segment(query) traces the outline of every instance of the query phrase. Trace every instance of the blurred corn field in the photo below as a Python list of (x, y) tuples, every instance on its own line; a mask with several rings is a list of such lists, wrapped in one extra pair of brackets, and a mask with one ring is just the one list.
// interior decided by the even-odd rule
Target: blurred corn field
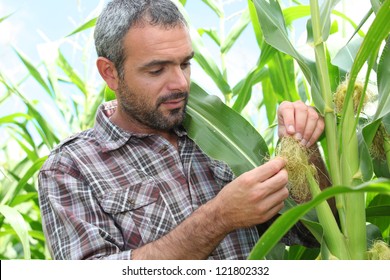
[[(315, 60), (311, 34), (307, 35), (308, 43), (302, 41), (306, 33), (305, 24), (311, 13), (308, 1), (268, 1), (275, 9), (274, 17), (269, 17), (294, 45), (299, 47), (286, 49), (287, 41), (273, 41), (266, 22), (259, 21), (260, 8), (266, 1), (232, 1), (202, 0), (202, 13), (214, 18), (215, 25), (209, 26), (195, 26), (193, 17), (196, 13), (192, 1), (176, 1), (190, 23), (195, 55), (193, 66), (193, 81), (186, 124), (189, 133), (206, 152), (229, 163), (237, 175), (261, 163), (274, 152), (277, 139), (275, 135), (276, 112), (278, 104), (284, 100), (301, 100), (324, 112), (325, 105), (317, 95), (319, 90), (311, 81), (310, 71), (301, 66), (311, 59)], [(0, 179), (0, 259), (50, 259), (43, 234), (38, 198), (37, 173), (51, 149), (63, 139), (76, 132), (93, 126), (96, 109), (105, 100), (113, 96), (96, 74), (92, 32), (101, 2), (95, 14), (76, 24), (74, 29), (64, 34), (60, 40), (54, 41), (47, 40), (39, 46), (40, 60), (32, 61), (24, 52), (23, 46), (13, 45), (7, 46), (18, 59), (20, 73), (9, 73), (6, 68), (0, 68)], [(330, 71), (333, 75), (330, 84), (333, 92), (351, 68), (356, 54), (377, 11), (384, 1), (359, 0), (368, 10), (355, 22), (348, 13), (347, 1), (332, 1), (329, 29), (329, 42), (327, 52), (333, 60), (333, 67), (329, 58)], [(374, 236), (389, 242), (390, 230), (389, 210), (390, 206), (390, 196), (386, 193), (387, 187), (378, 187), (378, 193), (368, 193), (366, 203), (372, 213), (367, 218)], [(306, 259), (318, 258), (319, 250), (295, 246), (287, 248), (281, 244), (270, 251), (276, 240), (270, 246), (267, 258)], [(389, 177), (389, 169), (384, 161), (374, 161), (368, 160), (364, 181), (369, 182), (379, 177)], [(388, 99), (381, 99), (386, 103), (375, 123), (385, 122), (388, 126), (389, 106)], [(0, 26), (12, 18), (18, 18), (18, 11), (10, 11), (0, 17)], [(253, 43), (251, 52), (243, 54), (241, 50), (249, 41)], [(322, 141), (324, 157), (329, 165), (326, 139)], [(238, 71), (237, 65), (245, 60), (244, 70)], [(383, 73), (388, 73), (388, 63)], [(330, 196), (325, 194), (321, 201)], [(219, 143), (217, 151), (214, 143)]]

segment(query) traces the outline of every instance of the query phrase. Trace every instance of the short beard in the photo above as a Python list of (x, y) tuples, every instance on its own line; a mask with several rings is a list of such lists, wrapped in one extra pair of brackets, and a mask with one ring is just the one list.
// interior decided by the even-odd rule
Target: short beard
[[(147, 100), (141, 98), (141, 95), (135, 95), (125, 83), (121, 82), (120, 84), (118, 98), (118, 103), (121, 108), (129, 117), (150, 128), (163, 131), (169, 131), (177, 127), (181, 126), (184, 120), (186, 112), (186, 106), (188, 102), (188, 92), (172, 93), (158, 98), (156, 102), (155, 106), (147, 103)], [(159, 109), (161, 104), (168, 101), (178, 99), (184, 97), (184, 107), (176, 109), (170, 111), (168, 116), (165, 116)]]

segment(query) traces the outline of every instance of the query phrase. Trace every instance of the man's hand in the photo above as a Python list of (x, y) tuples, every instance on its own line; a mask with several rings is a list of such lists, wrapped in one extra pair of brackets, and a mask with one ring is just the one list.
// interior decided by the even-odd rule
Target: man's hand
[(288, 191), (286, 187), (288, 178), (286, 170), (284, 169), (285, 161), (280, 158), (276, 158), (250, 171), (243, 174), (233, 181), (224, 187), (213, 201), (216, 211), (217, 223), (226, 233), (238, 228), (247, 227), (262, 223), (268, 220), (278, 213), (284, 207), (284, 201), (288, 196)]
[(324, 120), (317, 112), (313, 107), (308, 106), (301, 101), (291, 102), (284, 101), (280, 105), (278, 109), (278, 134), (280, 138), (289, 135), (294, 137), (301, 142), (302, 145), (309, 147), (313, 145), (318, 139), (321, 135), (324, 129)]

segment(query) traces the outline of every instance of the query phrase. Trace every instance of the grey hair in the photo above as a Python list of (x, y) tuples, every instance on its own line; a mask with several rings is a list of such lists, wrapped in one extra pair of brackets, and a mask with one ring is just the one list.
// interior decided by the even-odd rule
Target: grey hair
[(170, 0), (111, 0), (103, 10), (97, 21), (94, 33), (95, 45), (98, 56), (106, 58), (113, 62), (118, 72), (120, 78), (123, 78), (123, 65), (126, 58), (123, 43), (123, 39), (131, 27), (141, 27), (146, 24), (157, 26), (161, 26), (165, 28), (172, 28), (181, 25), (187, 26), (187, 23), (175, 4)]

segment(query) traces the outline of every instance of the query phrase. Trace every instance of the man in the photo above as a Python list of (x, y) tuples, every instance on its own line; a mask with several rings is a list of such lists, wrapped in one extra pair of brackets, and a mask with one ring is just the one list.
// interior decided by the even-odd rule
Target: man
[[(97, 64), (98, 71), (109, 87), (116, 92), (117, 101), (103, 104), (98, 111), (94, 128), (75, 135), (64, 141), (54, 149), (39, 174), (40, 187), (39, 191), (43, 222), (48, 245), (53, 258), (58, 259), (245, 259), (259, 238), (256, 225), (268, 221), (278, 213), (288, 195), (285, 162), (278, 157), (234, 179), (230, 168), (225, 164), (207, 157), (194, 142), (189, 139), (181, 126), (184, 118), (190, 83), (190, 61), (194, 54), (186, 23), (176, 6), (168, 0), (114, 0), (107, 5), (98, 20), (95, 31), (95, 42), (98, 55)], [(308, 147), (314, 144), (323, 131), (324, 123), (315, 110), (301, 103), (283, 102), (278, 110), (279, 136), (293, 135)]]

